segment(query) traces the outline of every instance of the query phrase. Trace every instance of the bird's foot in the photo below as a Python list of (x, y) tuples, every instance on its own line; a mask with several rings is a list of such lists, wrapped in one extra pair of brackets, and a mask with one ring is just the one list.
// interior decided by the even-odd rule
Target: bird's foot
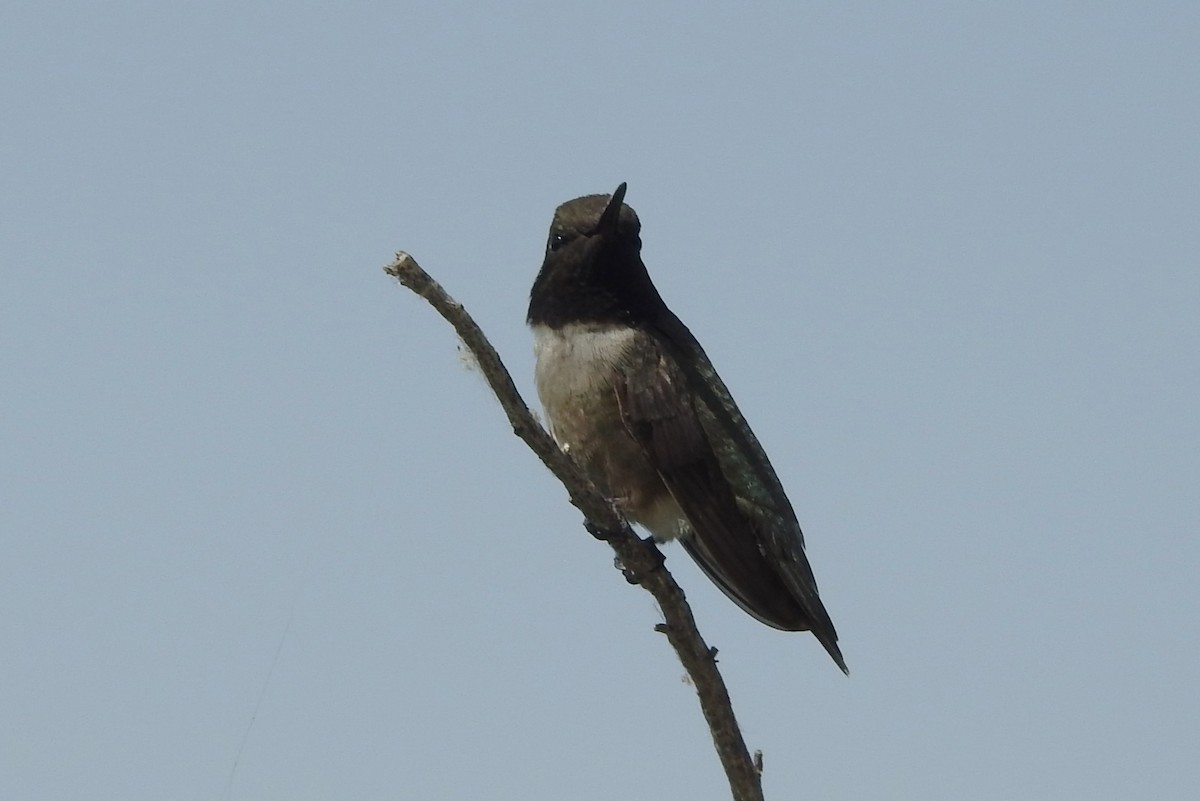
[(641, 542), (653, 563), (648, 567), (648, 571), (631, 569), (621, 560), (620, 556), (614, 557), (614, 566), (621, 571), (628, 583), (636, 585), (641, 584), (638, 575), (660, 569), (665, 563), (665, 557), (657, 547), (656, 542), (653, 537), (641, 538)]

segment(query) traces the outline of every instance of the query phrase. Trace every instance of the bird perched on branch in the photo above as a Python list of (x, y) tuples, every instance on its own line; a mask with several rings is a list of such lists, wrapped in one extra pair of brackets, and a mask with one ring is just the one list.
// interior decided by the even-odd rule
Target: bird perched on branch
[(820, 598), (795, 513), (765, 453), (696, 338), (663, 302), (641, 259), (640, 223), (634, 210), (624, 204), (625, 183), (611, 195), (589, 195), (561, 204), (554, 215), (544, 261), (533, 285), (527, 319), (535, 338), (537, 389), (553, 436), (627, 519), (646, 528), (658, 542), (677, 539), (712, 581), (746, 612), (767, 625), (787, 631), (811, 631), (841, 669), (848, 672), (838, 645), (835, 628)]

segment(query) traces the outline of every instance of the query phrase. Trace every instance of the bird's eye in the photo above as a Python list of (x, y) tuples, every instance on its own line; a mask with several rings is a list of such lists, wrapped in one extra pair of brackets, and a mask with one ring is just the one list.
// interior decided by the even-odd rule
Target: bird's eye
[(553, 233), (550, 238), (549, 247), (549, 251), (555, 251), (561, 248), (567, 241), (566, 235), (562, 233)]

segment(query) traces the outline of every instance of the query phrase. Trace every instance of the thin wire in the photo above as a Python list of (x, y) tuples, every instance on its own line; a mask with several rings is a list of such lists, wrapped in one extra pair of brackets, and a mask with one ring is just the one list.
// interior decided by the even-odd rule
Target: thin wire
[(288, 619), (275, 650), (268, 672), (261, 688), (251, 716), (240, 742), (227, 782), (225, 797), (226, 801), (232, 801), (232, 791), (236, 773), (243, 753), (247, 745), (250, 733), (266, 695), (271, 680), (279, 660), (281, 653), (294, 619), (301, 592), (297, 592), (296, 597), (291, 606)]

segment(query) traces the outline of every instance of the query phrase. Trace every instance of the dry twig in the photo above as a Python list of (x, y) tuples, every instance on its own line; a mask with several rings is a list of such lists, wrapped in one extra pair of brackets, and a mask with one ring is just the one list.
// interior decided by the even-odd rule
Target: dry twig
[(473, 356), (504, 410), (513, 429), (565, 486), (572, 502), (584, 515), (586, 530), (612, 547), (629, 582), (643, 587), (653, 595), (666, 620), (655, 628), (666, 635), (695, 687), (717, 751), (728, 778), (735, 801), (762, 801), (760, 756), (752, 760), (736, 721), (725, 685), (716, 665), (716, 649), (708, 647), (699, 633), (683, 592), (663, 565), (663, 557), (655, 545), (639, 538), (572, 460), (562, 452), (527, 407), (497, 353), (473, 319), (407, 253), (400, 252), (384, 271), (429, 302), (453, 327)]

